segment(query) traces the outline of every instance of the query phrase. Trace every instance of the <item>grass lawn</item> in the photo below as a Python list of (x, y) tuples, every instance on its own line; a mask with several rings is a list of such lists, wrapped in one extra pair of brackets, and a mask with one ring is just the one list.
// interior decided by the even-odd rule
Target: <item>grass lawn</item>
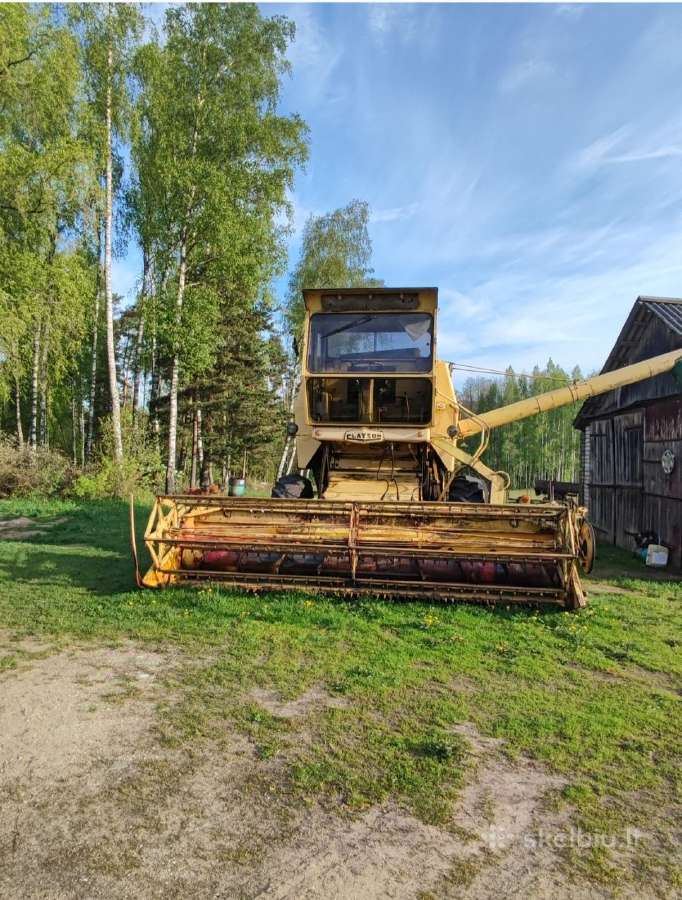
[[(428, 823), (445, 828), (468, 776), (467, 739), (455, 725), (469, 722), (482, 735), (502, 739), (509, 758), (527, 757), (567, 780), (551, 802), (570, 813), (571, 824), (585, 832), (615, 835), (633, 827), (650, 835), (626, 860), (602, 846), (565, 850), (566, 871), (608, 886), (630, 885), (665, 895), (682, 889), (679, 861), (680, 777), (682, 658), (682, 581), (649, 579), (645, 566), (626, 554), (606, 547), (588, 584), (589, 606), (578, 613), (524, 609), (340, 600), (287, 594), (253, 596), (220, 589), (141, 591), (134, 589), (125, 503), (0, 501), (0, 519), (22, 514), (47, 525), (57, 517), (62, 522), (40, 534), (0, 541), (0, 627), (12, 637), (47, 636), (61, 646), (132, 639), (204, 658), (201, 667), (187, 663), (174, 676), (175, 700), (158, 708), (160, 735), (169, 748), (220, 741), (226, 721), (253, 744), (264, 767), (279, 759), (279, 785), (293, 803), (318, 802), (353, 812), (391, 801)], [(322, 688), (336, 702), (289, 719), (270, 714), (253, 691), (274, 692), (285, 702)], [(0, 671), (12, 669), (22, 657), (8, 642), (0, 652)], [(141, 532), (147, 511), (141, 505), (136, 516)]]

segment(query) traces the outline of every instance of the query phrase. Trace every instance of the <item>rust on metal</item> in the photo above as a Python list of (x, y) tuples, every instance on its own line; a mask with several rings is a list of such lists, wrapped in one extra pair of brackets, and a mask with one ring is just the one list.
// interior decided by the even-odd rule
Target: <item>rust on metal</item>
[(522, 507), (453, 503), (380, 503), (276, 500), (187, 495), (157, 497), (144, 540), (155, 562), (143, 581), (146, 587), (209, 581), (255, 590), (287, 589), (396, 597), (414, 597), (481, 602), (523, 602), (552, 603), (569, 609), (583, 604), (584, 598), (576, 586), (577, 547), (570, 537), (576, 530), (576, 512), (569, 507), (553, 505)]

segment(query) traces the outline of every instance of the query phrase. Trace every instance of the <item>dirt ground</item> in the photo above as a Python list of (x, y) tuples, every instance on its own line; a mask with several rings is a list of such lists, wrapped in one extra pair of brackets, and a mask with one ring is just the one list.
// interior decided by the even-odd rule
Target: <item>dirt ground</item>
[[(599, 898), (613, 895), (609, 890), (567, 880), (560, 850), (541, 841), (528, 843), (529, 835), (566, 831), (571, 823), (552, 801), (564, 783), (528, 759), (511, 761), (500, 752), (499, 741), (482, 737), (466, 723), (457, 729), (471, 748), (471, 775), (447, 828), (429, 827), (396, 807), (373, 808), (355, 815), (294, 801), (284, 790), (278, 760), (258, 760), (248, 739), (229, 733), (219, 747), (181, 748), (165, 745), (157, 726), (158, 704), (174, 700), (167, 677), (180, 660), (174, 651), (153, 652), (134, 644), (60, 649), (27, 641), (11, 646), (22, 650), (17, 667), (0, 675), (0, 898), (203, 898), (291, 900), (345, 900), (521, 897), (526, 898)], [(262, 690), (252, 698), (275, 716), (303, 716), (309, 706), (337, 702), (317, 689), (290, 703)]]

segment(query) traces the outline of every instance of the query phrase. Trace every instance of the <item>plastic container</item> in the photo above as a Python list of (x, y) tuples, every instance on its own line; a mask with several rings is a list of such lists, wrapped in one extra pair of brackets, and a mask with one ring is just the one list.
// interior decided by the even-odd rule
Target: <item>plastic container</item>
[(246, 489), (246, 481), (244, 478), (232, 477), (229, 480), (228, 494), (231, 496), (240, 497), (245, 495)]
[(646, 565), (654, 567), (663, 567), (667, 566), (669, 552), (667, 547), (657, 544), (649, 544), (647, 549), (646, 558)]

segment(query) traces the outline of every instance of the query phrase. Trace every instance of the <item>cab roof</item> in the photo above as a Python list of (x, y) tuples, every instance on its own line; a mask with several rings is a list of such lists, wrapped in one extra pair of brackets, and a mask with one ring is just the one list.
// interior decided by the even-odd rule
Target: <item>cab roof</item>
[(353, 288), (329, 288), (303, 289), (302, 293), (306, 310), (313, 312), (354, 312), (358, 311), (379, 312), (436, 311), (438, 298), (438, 287), (410, 287), (366, 286)]

